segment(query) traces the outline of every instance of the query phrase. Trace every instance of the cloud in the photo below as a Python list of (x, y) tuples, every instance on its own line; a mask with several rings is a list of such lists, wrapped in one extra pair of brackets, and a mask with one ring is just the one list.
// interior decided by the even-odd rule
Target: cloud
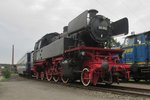
[(99, 14), (103, 15), (109, 18), (113, 21), (119, 20), (120, 19), (124, 17), (128, 17), (129, 19), (130, 27), (130, 31), (132, 31), (141, 32), (149, 29), (150, 25), (149, 26), (150, 20), (149, 21), (150, 14), (147, 9), (150, 9), (149, 2), (148, 0), (112, 0), (114, 1), (106, 0), (80, 0), (80, 2), (76, 0), (22, 0), (1, 0), (0, 3), (0, 35), (0, 44), (1, 48), (0, 53), (0, 63), (10, 63), (11, 61), (11, 45), (14, 44), (15, 46), (15, 62), (16, 62), (28, 51), (33, 50), (34, 44), (40, 38), (47, 33), (53, 32), (57, 32), (61, 33), (64, 25), (65, 27), (68, 23), (70, 21), (85, 10), (90, 9), (97, 9), (99, 12)]

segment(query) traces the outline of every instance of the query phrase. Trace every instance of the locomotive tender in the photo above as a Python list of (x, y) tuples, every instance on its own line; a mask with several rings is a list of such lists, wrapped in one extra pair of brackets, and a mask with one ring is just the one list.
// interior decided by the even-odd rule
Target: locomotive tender
[(131, 75), (135, 81), (139, 81), (139, 80), (143, 79), (147, 81), (148, 80), (150, 80), (150, 31), (146, 31), (148, 32), (144, 32), (139, 34), (133, 34), (129, 36), (126, 37), (123, 45), (122, 48), (125, 50), (122, 56), (122, 60), (124, 64), (125, 63), (131, 65)]
[(65, 83), (70, 82), (72, 82), (76, 80), (81, 80), (84, 86), (89, 86), (87, 85), (92, 84), (96, 85), (99, 82), (109, 84), (113, 84), (111, 83), (116, 82), (118, 83), (120, 79), (129, 79), (129, 66), (125, 64), (120, 63), (120, 56), (122, 55), (123, 51), (124, 50), (116, 49), (118, 50), (111, 49), (111, 37), (114, 36), (122, 34), (127, 34), (128, 32), (128, 19), (124, 18), (115, 22), (111, 22), (110, 19), (107, 18), (101, 15), (97, 15), (98, 11), (93, 9), (89, 10), (87, 10), (82, 13), (71, 21), (68, 25), (64, 27), (63, 33), (61, 34), (55, 32), (53, 33), (47, 34), (37, 41), (34, 48), (33, 63), (34, 61), (33, 70), (34, 74), (38, 80), (39, 77), (42, 81), (45, 77), (49, 82), (52, 79), (56, 82), (60, 80)]

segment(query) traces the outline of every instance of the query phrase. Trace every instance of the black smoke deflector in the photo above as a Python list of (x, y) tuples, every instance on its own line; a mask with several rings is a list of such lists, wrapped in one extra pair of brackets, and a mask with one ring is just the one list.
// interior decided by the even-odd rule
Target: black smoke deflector
[(128, 26), (129, 26), (128, 23), (128, 19), (126, 18), (122, 18), (124, 19), (121, 19), (115, 22), (111, 23), (112, 29), (112, 36), (123, 34), (126, 34), (124, 35), (128, 34), (128, 29), (129, 31)]

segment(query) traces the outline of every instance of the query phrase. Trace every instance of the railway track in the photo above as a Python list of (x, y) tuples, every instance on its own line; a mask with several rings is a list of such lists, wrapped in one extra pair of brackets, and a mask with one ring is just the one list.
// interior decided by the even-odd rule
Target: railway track
[(118, 94), (123, 95), (138, 96), (146, 97), (150, 97), (150, 90), (149, 89), (135, 88), (130, 87), (116, 86), (103, 86), (105, 85), (97, 86), (92, 86), (84, 87), (78, 84), (79, 85), (73, 84), (69, 84), (69, 86), (83, 89), (86, 89), (94, 91), (105, 92)]
[[(91, 86), (85, 87), (83, 86), (78, 82), (65, 84), (61, 82), (57, 82), (57, 83), (53, 81), (49, 81), (51, 82), (45, 80), (43, 81), (49, 83), (54, 84), (61, 85), (75, 88), (84, 89), (92, 91), (104, 92), (116, 94), (123, 95), (135, 96), (135, 97), (139, 96), (137, 97), (149, 97), (150, 99), (150, 89), (146, 89), (138, 88), (123, 86), (116, 86), (110, 85), (112, 86), (108, 86), (101, 84), (100, 84), (96, 86)], [(36, 81), (40, 81), (43, 82), (40, 80), (33, 79)]]

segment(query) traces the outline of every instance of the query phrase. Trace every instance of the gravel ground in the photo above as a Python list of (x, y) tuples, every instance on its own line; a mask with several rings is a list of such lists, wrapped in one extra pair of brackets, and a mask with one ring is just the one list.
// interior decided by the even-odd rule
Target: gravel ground
[(150, 84), (146, 84), (134, 83), (122, 83), (118, 84), (112, 84), (116, 86), (121, 86), (132, 87), (137, 88), (150, 89)]
[(150, 98), (133, 97), (114, 94), (101, 92), (92, 91), (88, 90), (84, 90), (77, 88), (69, 87), (60, 85), (47, 82), (43, 82), (39, 81), (31, 80), (19, 77), (15, 77), (11, 79), (3, 82), (0, 82), (0, 100), (150, 100)]

